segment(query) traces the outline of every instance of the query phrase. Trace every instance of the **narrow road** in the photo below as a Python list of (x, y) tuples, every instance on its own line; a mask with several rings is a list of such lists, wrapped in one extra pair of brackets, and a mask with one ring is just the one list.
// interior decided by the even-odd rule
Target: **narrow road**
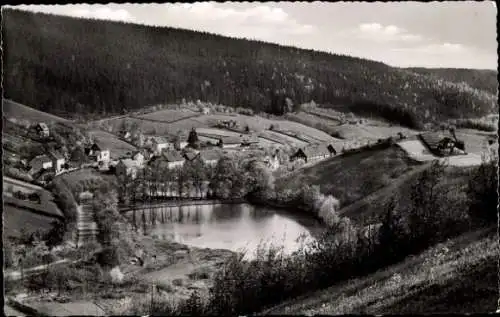
[[(46, 265), (40, 265), (34, 267), (23, 269), (25, 277), (29, 275), (40, 273), (41, 271), (45, 270), (46, 266)], [(18, 271), (4, 272), (5, 277), (8, 277), (13, 280), (17, 280), (21, 278), (21, 272), (19, 269)], [(61, 259), (63, 260), (58, 260), (50, 263), (47, 265), (51, 266), (69, 262), (69, 260), (67, 259)]]

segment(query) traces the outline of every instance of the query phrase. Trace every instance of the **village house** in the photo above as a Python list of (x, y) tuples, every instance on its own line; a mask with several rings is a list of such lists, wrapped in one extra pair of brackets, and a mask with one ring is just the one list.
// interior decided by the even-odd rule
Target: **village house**
[(219, 146), (223, 148), (237, 148), (241, 146), (242, 144), (241, 138), (237, 137), (223, 137), (219, 138), (218, 146)]
[(204, 107), (202, 108), (202, 112), (205, 116), (206, 115), (210, 114), (210, 108), (206, 107)]
[(178, 167), (182, 167), (184, 163), (184, 159), (182, 155), (178, 152), (174, 150), (169, 149), (162, 152), (160, 156), (155, 157), (149, 161), (149, 166), (154, 170), (158, 171), (166, 169), (173, 169)]
[(28, 164), (30, 168), (29, 172), (30, 176), (38, 173), (43, 170), (53, 169), (53, 161), (46, 155), (44, 154), (34, 157)]
[(444, 156), (456, 154), (461, 153), (461, 154), (465, 153), (465, 147), (463, 141), (458, 140), (455, 135), (447, 135), (443, 133), (437, 132), (430, 132), (426, 133), (420, 134), (418, 136), (422, 143), (427, 147), (429, 151), (435, 155), (440, 156)]
[(206, 150), (200, 152), (200, 157), (205, 165), (213, 167), (217, 164), (222, 155), (217, 151), (215, 150)]
[(290, 161), (302, 160), (306, 163), (312, 162), (325, 159), (334, 156), (337, 152), (333, 146), (329, 144), (313, 144), (315, 145), (310, 145), (300, 149), (293, 155), (290, 157)]
[(157, 136), (153, 136), (148, 139), (145, 144), (150, 147), (151, 151), (156, 155), (160, 155), (161, 154), (163, 150), (171, 148), (174, 145), (169, 140), (163, 137)]
[(55, 169), (55, 173), (57, 174), (61, 172), (64, 168), (64, 166), (66, 162), (65, 157), (57, 151), (51, 151), (48, 153), (48, 157), (51, 159), (53, 168)]
[(47, 124), (42, 122), (43, 123), (38, 123), (34, 128), (37, 134), (41, 137), (48, 137), (50, 136), (50, 132), (48, 127)]
[(140, 151), (136, 151), (131, 154), (132, 161), (133, 160), (141, 167), (143, 167), (145, 163), (146, 158), (144, 153)]
[(179, 134), (178, 142), (176, 142), (175, 147), (177, 150), (181, 150), (187, 147), (188, 145), (188, 141), (187, 143), (188, 138), (188, 134), (185, 132), (183, 132)]
[(251, 136), (240, 136), (241, 138), (241, 146), (246, 147), (254, 145), (256, 145), (260, 142), (259, 141), (258, 137), (254, 135), (249, 135)]
[(127, 176), (132, 177), (130, 178), (134, 179), (137, 177), (138, 169), (139, 171), (140, 167), (137, 161), (130, 159), (121, 159), (115, 167), (115, 173), (118, 178), (123, 178)]
[(265, 162), (267, 167), (273, 171), (277, 170), (279, 168), (280, 164), (278, 156), (276, 152), (275, 154), (266, 157), (264, 161)]
[(98, 142), (94, 142), (89, 148), (85, 149), (86, 154), (92, 159), (98, 162), (102, 162), (109, 163), (109, 162), (111, 158), (110, 150), (106, 148), (101, 144)]

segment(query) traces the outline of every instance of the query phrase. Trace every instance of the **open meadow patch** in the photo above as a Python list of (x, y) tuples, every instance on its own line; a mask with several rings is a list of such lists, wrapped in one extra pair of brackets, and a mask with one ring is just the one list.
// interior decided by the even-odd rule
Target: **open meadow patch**
[(125, 156), (129, 152), (135, 151), (136, 147), (131, 144), (124, 141), (120, 139), (116, 136), (108, 132), (98, 130), (94, 130), (88, 133), (98, 141), (101, 147), (105, 149), (109, 149), (110, 151), (111, 158), (119, 158)]
[(293, 188), (299, 188), (304, 184), (319, 185), (322, 193), (326, 194), (330, 194), (339, 199), (342, 206), (346, 206), (391, 183), (394, 179), (407, 172), (410, 168), (411, 164), (402, 150), (391, 146), (390, 148), (382, 150), (369, 150), (349, 155), (343, 155), (328, 159), (313, 166), (302, 169), (301, 172), (277, 180), (277, 185)]
[(48, 230), (52, 227), (51, 224), (56, 218), (47, 216), (21, 207), (5, 203), (3, 207), (3, 230), (4, 239), (8, 237), (13, 237), (20, 238), (24, 234), (29, 234), (41, 230)]

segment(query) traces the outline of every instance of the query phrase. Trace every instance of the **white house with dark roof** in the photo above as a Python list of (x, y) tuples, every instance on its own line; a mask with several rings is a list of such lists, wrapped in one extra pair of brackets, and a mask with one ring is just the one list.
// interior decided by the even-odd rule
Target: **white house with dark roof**
[(57, 151), (51, 151), (48, 153), (48, 157), (52, 160), (52, 165), (54, 169), (56, 174), (60, 173), (64, 169), (64, 165), (66, 162), (64, 156)]
[(52, 169), (53, 167), (53, 163), (52, 159), (48, 156), (44, 154), (34, 157), (28, 164), (30, 168), (29, 174), (33, 175), (41, 171), (41, 170), (45, 170)]
[(137, 161), (130, 159), (121, 159), (115, 167), (115, 172), (117, 177), (122, 177), (129, 176), (133, 179), (137, 178), (137, 173), (140, 168), (140, 166)]
[(290, 158), (291, 161), (298, 160), (303, 160), (307, 163), (325, 159), (333, 156), (337, 154), (337, 150), (330, 144), (313, 144), (305, 147), (301, 148), (293, 155)]
[(40, 137), (49, 137), (50, 135), (50, 131), (46, 123), (40, 122), (42, 123), (38, 123), (35, 127), (35, 130)]
[(223, 137), (219, 138), (219, 142), (218, 145), (223, 148), (237, 148), (241, 146), (242, 144), (242, 139), (239, 137), (233, 137), (229, 136), (231, 137)]
[(146, 159), (144, 154), (140, 151), (134, 151), (136, 152), (132, 152), (131, 156), (132, 160), (136, 161), (139, 166), (143, 167), (145, 163), (145, 159)]
[(214, 167), (213, 166), (217, 165), (218, 162), (222, 155), (221, 153), (215, 150), (205, 150), (200, 152), (200, 157), (204, 163), (205, 165)]
[(150, 146), (151, 150), (153, 151), (155, 155), (159, 155), (161, 154), (163, 150), (173, 147), (173, 143), (168, 140), (167, 138), (159, 136), (152, 136), (147, 139), (146, 144)]

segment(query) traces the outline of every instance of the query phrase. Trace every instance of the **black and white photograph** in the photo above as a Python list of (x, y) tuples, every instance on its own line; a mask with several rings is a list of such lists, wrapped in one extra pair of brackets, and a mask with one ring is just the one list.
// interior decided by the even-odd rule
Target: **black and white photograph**
[(500, 312), (500, 264), (498, 200), (498, 76), (497, 5), (494, 1), (282, 2), (223, 2), (6, 4), (1, 7), (2, 65), (2, 224), (4, 316), (199, 316), (457, 314)]

